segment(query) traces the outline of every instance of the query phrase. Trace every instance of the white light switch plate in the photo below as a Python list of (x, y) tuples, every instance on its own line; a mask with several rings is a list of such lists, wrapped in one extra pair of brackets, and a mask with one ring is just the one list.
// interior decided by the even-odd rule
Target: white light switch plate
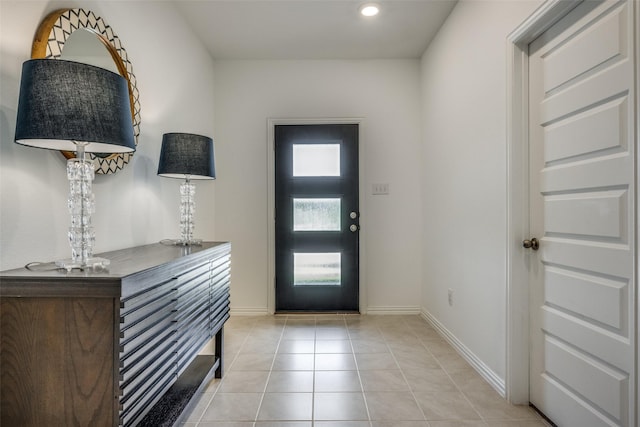
[(378, 184), (372, 184), (372, 195), (388, 195), (389, 193), (389, 184), (387, 183), (380, 183)]

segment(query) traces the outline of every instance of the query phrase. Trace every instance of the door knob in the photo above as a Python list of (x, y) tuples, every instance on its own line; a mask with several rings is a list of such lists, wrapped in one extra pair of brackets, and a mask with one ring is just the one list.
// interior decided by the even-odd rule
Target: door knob
[(538, 238), (533, 238), (530, 240), (524, 240), (523, 243), (523, 247), (529, 249), (529, 248), (535, 251), (537, 251), (539, 248), (539, 241), (536, 239)]
[(353, 224), (349, 226), (349, 228), (351, 232), (355, 232), (358, 231), (359, 227), (357, 225)]

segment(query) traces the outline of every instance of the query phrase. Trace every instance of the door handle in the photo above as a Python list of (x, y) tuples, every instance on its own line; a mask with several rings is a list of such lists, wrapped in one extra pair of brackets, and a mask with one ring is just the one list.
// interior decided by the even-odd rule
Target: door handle
[(349, 228), (351, 232), (355, 232), (358, 231), (359, 227), (357, 225), (353, 224), (349, 226)]
[(523, 243), (523, 247), (529, 249), (536, 251), (539, 249), (539, 242), (537, 238), (533, 238), (530, 240), (524, 240)]

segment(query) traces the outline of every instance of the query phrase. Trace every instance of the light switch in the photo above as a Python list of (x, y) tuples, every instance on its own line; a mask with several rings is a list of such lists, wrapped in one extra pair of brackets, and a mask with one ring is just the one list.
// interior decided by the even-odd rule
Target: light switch
[(387, 183), (379, 183), (377, 184), (372, 184), (372, 195), (388, 195), (389, 193), (389, 184)]

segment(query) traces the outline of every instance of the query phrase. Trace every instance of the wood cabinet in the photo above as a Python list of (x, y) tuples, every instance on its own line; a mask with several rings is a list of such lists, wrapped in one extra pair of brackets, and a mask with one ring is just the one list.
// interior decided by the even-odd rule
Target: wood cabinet
[[(173, 425), (202, 383), (212, 375), (222, 376), (223, 326), (229, 315), (230, 247), (229, 243), (205, 243), (201, 246), (184, 247), (155, 244), (116, 251), (99, 255), (112, 261), (107, 271), (64, 271), (52, 269), (17, 269), (0, 273), (0, 426), (98, 426)], [(215, 337), (215, 355), (200, 355), (202, 348)]]

